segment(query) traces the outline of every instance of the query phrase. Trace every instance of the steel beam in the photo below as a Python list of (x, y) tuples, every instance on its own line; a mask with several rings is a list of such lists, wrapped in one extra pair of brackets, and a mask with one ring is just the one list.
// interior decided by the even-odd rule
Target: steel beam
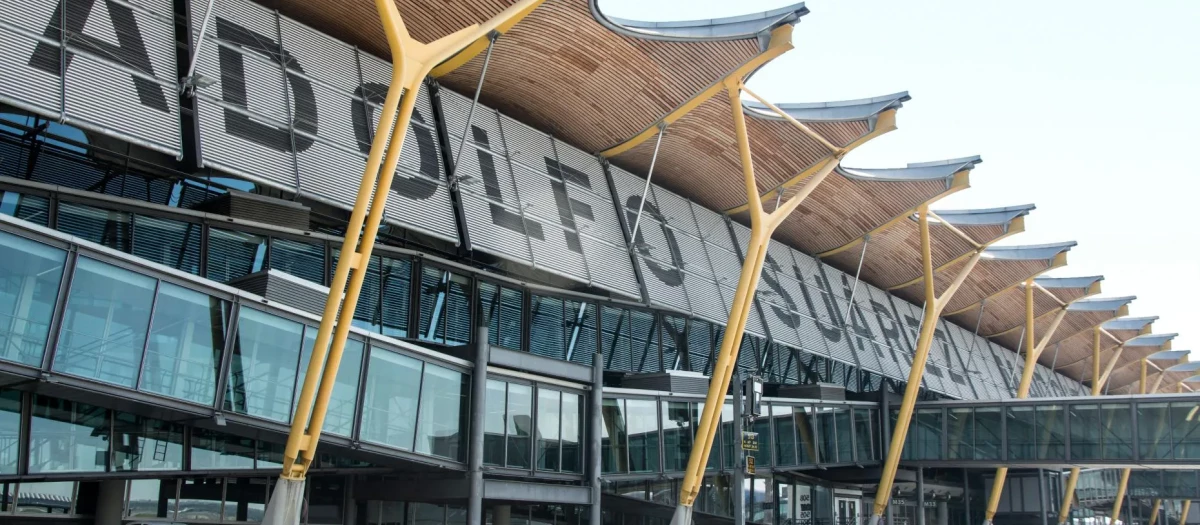
[(922, 205), (918, 211), (925, 305), (913, 359), (898, 418), (892, 432), (888, 453), (877, 489), (871, 524), (877, 524), (888, 507), (898, 466), (917, 397), (937, 322), (941, 312), (982, 257), (984, 251), (982, 247), (978, 249), (948, 287), (940, 296), (936, 295), (929, 225), (928, 205)]
[(697, 429), (686, 472), (681, 484), (679, 500), (672, 522), (676, 525), (690, 524), (693, 504), (700, 490), (706, 465), (718, 427), (717, 420), (730, 384), (747, 318), (751, 312), (755, 295), (772, 233), (821, 183), (841, 161), (842, 152), (831, 153), (820, 167), (797, 192), (768, 214), (764, 209), (756, 181), (745, 118), (740, 98), (743, 88), (740, 78), (727, 78), (723, 83), (728, 94), (742, 168), (751, 227), (750, 238), (745, 251), (745, 258), (716, 363), (712, 372), (704, 409)]

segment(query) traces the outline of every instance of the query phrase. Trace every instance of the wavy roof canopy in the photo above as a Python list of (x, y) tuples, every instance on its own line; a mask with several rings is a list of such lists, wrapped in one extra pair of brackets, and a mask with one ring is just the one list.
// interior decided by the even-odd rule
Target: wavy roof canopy
[[(979, 303), (947, 317), (963, 326), (979, 326), (979, 335), (992, 338), (996, 342), (1015, 349), (1025, 324), (1025, 284), (1021, 284), (998, 293)], [(1033, 291), (1034, 319), (1052, 318), (1060, 308), (1077, 300), (1099, 294), (1101, 277), (1060, 278), (1036, 277)]]
[[(1050, 270), (1066, 264), (1066, 253), (1075, 245), (1074, 241), (1054, 244), (1018, 246), (988, 247), (973, 271), (969, 274), (961, 287), (949, 301), (943, 312), (944, 316), (954, 315), (973, 308), (986, 299)], [(935, 271), (935, 293), (940, 296), (969, 261), (966, 257)], [(900, 287), (892, 292), (917, 304), (924, 303), (921, 279)]]
[(1142, 358), (1147, 357), (1161, 351), (1171, 350), (1171, 341), (1179, 334), (1173, 333), (1166, 333), (1162, 334), (1150, 334), (1138, 336), (1124, 343), (1125, 348), (1109, 379), (1108, 388), (1110, 392), (1119, 393), (1136, 393), (1138, 390), (1130, 390), (1140, 379), (1140, 368), (1139, 364)]

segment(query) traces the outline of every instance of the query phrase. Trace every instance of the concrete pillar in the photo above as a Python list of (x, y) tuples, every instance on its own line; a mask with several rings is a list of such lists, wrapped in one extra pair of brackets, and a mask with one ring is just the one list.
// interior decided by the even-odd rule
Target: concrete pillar
[(745, 453), (741, 445), (741, 434), (743, 427), (743, 399), (742, 395), (743, 385), (740, 371), (735, 371), (731, 382), (733, 394), (733, 418), (734, 462), (732, 476), (732, 489), (734, 509), (734, 525), (744, 525), (746, 521), (745, 501), (746, 497)]
[(923, 467), (918, 467), (916, 471), (916, 476), (917, 508), (916, 513), (918, 525), (927, 525), (925, 509), (925, 494), (923, 474)]
[(491, 525), (511, 525), (511, 505), (499, 505), (492, 508), (493, 524)]
[(592, 375), (592, 394), (589, 400), (588, 420), (590, 429), (587, 450), (588, 466), (587, 470), (591, 479), (591, 501), (589, 519), (589, 525), (601, 525), (602, 473), (602, 454), (601, 450), (603, 430), (602, 408), (603, 404), (603, 352), (598, 348), (593, 358)]
[(937, 525), (949, 525), (949, 514), (948, 503), (945, 501), (937, 501)]
[(95, 514), (95, 525), (121, 525), (125, 495), (126, 480), (107, 480), (99, 482)]
[(487, 367), (490, 353), (489, 336), (489, 323), (481, 308), (476, 317), (476, 339), (470, 409), (470, 424), (468, 448), (468, 491), (467, 524), (483, 524), (483, 495), (484, 489), (483, 470), (484, 436), (486, 397)]

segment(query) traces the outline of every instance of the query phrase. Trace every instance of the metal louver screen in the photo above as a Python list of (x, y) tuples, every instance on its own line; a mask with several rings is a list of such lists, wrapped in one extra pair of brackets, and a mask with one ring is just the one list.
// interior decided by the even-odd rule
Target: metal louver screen
[(596, 158), (484, 106), (476, 106), (469, 129), (466, 124), (472, 100), (453, 92), (442, 89), (440, 98), (452, 147), (457, 148), (465, 131), (467, 135), (465, 150), (452, 152), (459, 163), (456, 173), (472, 248), (630, 297), (638, 297), (640, 293), (603, 168)]
[(0, 100), (20, 108), (175, 156), (180, 156), (181, 147), (172, 2), (168, 0), (142, 0), (135, 2), (116, 0), (0, 0), (0, 50)]
[[(391, 76), (391, 65), (383, 61), (258, 5), (242, 0), (217, 0), (208, 33), (198, 54), (197, 73), (212, 83), (196, 89), (202, 164), (345, 209), (353, 206)], [(457, 244), (457, 230), (437, 137), (431, 101), (422, 86), (406, 134), (384, 217), (384, 221)], [(207, 0), (192, 0), (192, 13), (205, 13)], [(193, 46), (198, 38), (199, 24), (194, 24)]]

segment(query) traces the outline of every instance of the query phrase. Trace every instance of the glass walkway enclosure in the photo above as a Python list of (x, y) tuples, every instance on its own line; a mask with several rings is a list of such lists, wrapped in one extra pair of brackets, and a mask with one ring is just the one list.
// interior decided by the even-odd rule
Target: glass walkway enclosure
[(981, 467), (1004, 466), (1015, 468), (1109, 467), (1165, 469), (1196, 469), (1200, 462), (1200, 393), (1183, 394), (1021, 399), (986, 401), (934, 401), (917, 403), (902, 459), (910, 466), (935, 467)]

